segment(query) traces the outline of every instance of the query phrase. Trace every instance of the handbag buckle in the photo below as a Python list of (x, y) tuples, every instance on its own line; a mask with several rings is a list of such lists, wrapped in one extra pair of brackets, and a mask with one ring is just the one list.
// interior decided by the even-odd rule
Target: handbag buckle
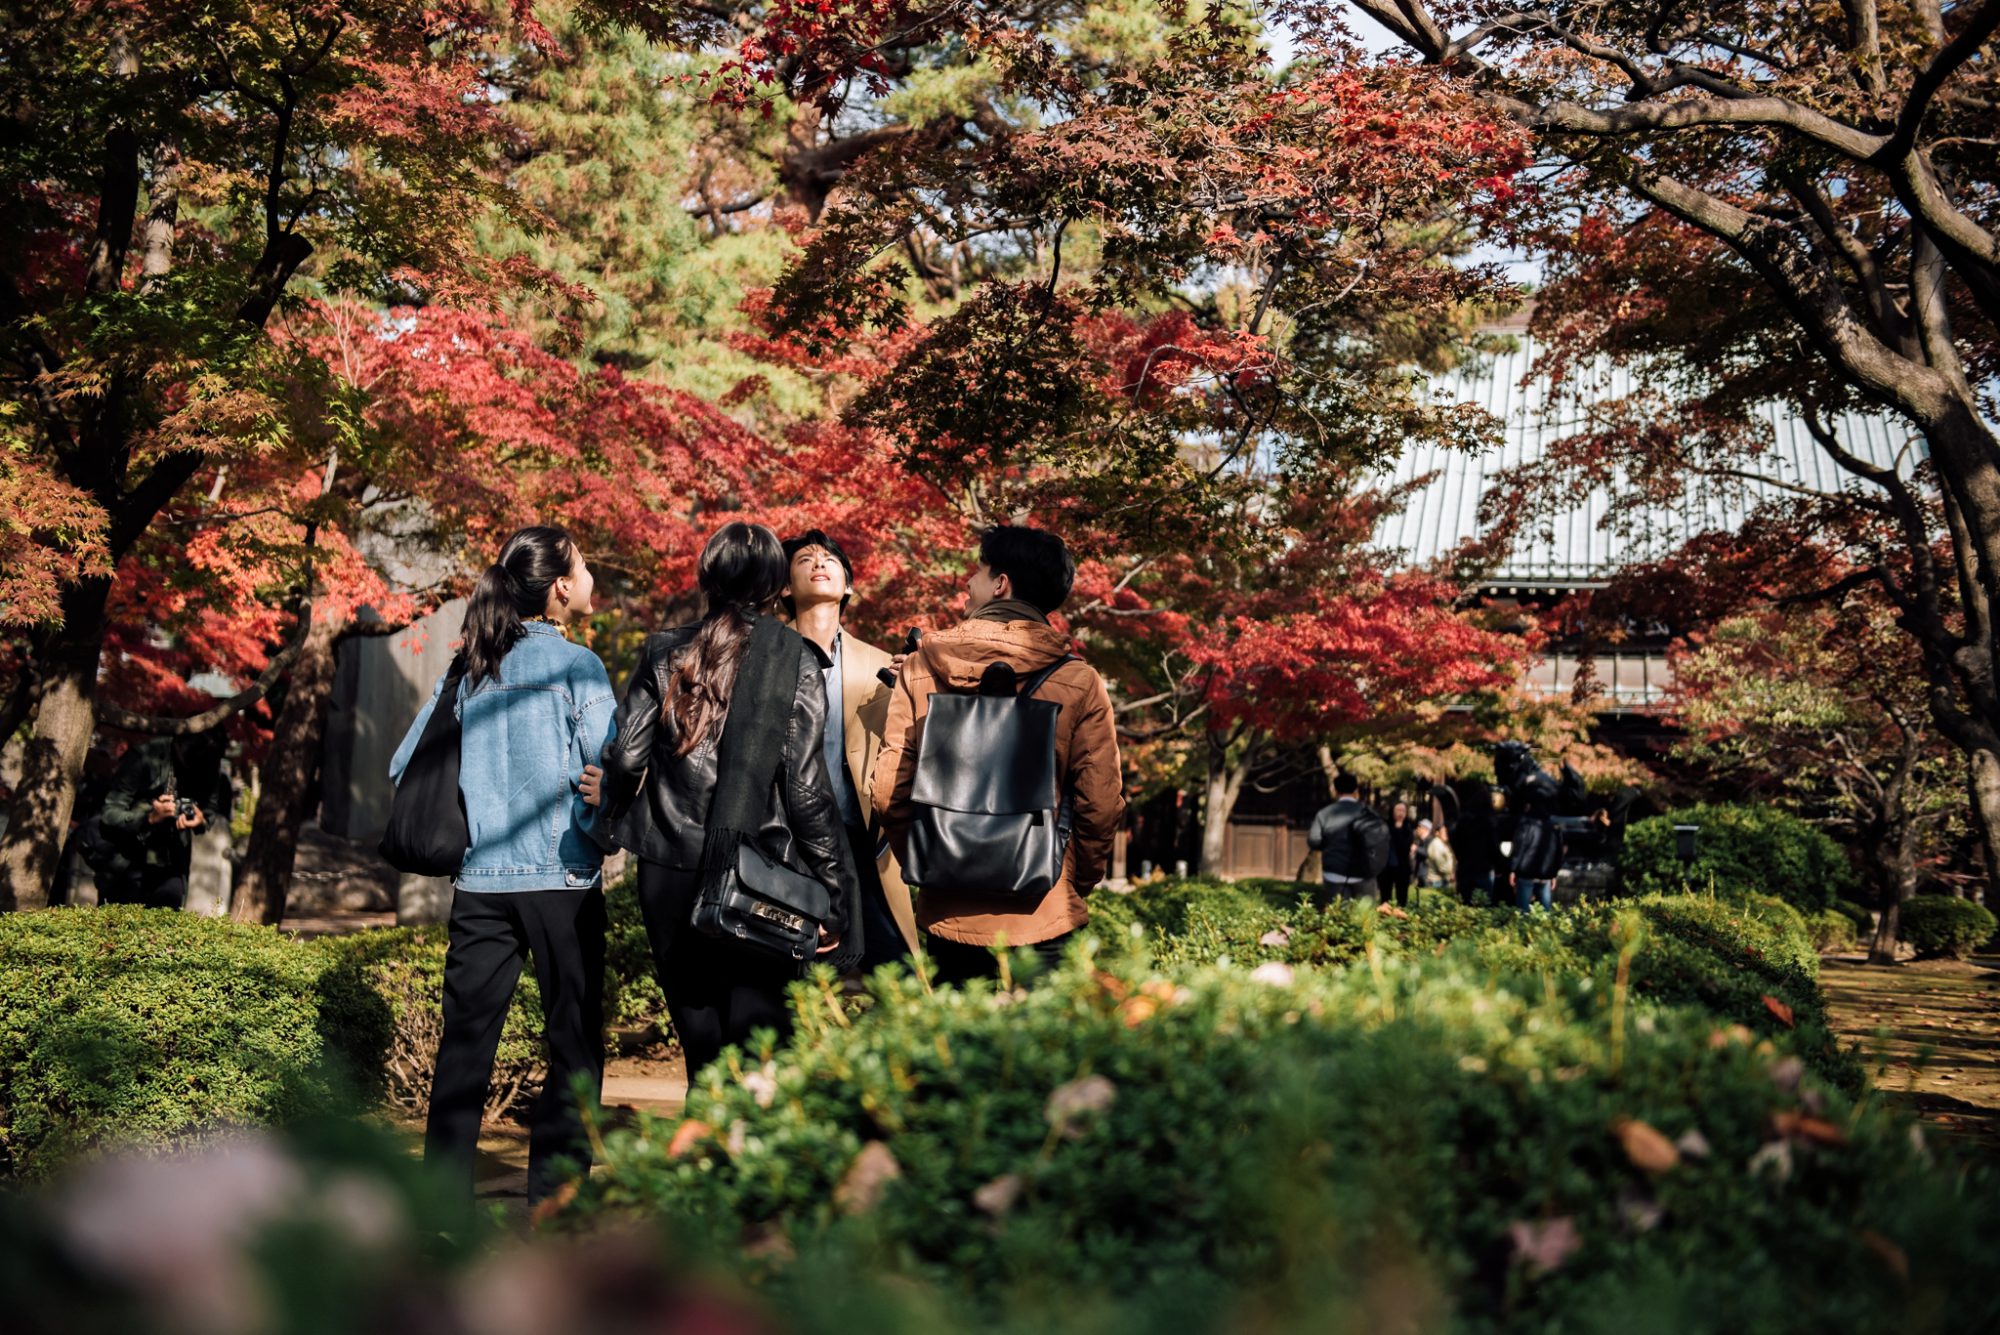
[(748, 910), (751, 916), (766, 919), (795, 932), (803, 931), (806, 925), (806, 919), (801, 915), (789, 912), (765, 901), (758, 901), (751, 904)]

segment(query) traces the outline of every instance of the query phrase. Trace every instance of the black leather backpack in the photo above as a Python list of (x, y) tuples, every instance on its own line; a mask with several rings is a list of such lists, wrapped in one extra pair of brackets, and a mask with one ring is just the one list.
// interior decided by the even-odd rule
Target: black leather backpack
[(912, 885), (1033, 902), (1052, 888), (1061, 874), (1071, 819), (1056, 767), (1056, 731), (1061, 705), (1032, 697), (1054, 672), (1075, 657), (1066, 656), (1025, 681), (1016, 694), (1014, 669), (1001, 662), (989, 667), (977, 694), (933, 693), (919, 747), (911, 795), (914, 810), (903, 876)]

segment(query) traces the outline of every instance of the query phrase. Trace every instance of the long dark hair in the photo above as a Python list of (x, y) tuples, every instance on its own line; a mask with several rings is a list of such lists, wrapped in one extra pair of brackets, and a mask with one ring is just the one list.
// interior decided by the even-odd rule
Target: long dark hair
[(687, 755), (723, 726), (754, 615), (769, 614), (785, 583), (786, 565), (782, 544), (770, 528), (738, 521), (724, 526), (709, 538), (699, 562), (698, 581), (707, 603), (704, 619), (687, 649), (679, 656), (672, 673), (663, 709), (678, 731), (677, 755)]
[(577, 549), (566, 529), (552, 525), (538, 525), (520, 529), (505, 542), (495, 563), (483, 573), (471, 597), (464, 619), (462, 652), (468, 685), (499, 675), (501, 661), (523, 634), (523, 619), (544, 614), (553, 582), (573, 571)]

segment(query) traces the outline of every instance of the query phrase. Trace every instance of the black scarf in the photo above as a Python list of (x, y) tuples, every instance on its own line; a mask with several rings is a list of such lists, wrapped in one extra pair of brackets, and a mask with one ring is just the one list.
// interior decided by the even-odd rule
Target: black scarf
[(718, 745), (716, 786), (709, 806), (700, 872), (703, 889), (734, 868), (740, 845), (755, 835), (765, 819), (773, 782), (783, 761), (783, 749), (799, 678), (801, 637), (770, 616), (756, 616), (741, 660)]

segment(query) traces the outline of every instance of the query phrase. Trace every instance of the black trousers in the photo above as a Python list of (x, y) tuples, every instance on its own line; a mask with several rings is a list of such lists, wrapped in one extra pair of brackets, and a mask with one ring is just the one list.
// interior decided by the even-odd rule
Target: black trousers
[[(939, 986), (955, 986), (977, 978), (997, 979), (999, 975), (999, 958), (990, 947), (965, 944), (926, 934), (925, 953), (930, 962), (932, 983)], [(1061, 962), (1063, 953), (1073, 936), (1072, 932), (1024, 947), (1032, 952), (1044, 971), (1055, 968)], [(1023, 981), (1017, 971), (1014, 976), (1017, 983)]]
[(861, 972), (865, 974), (882, 965), (909, 958), (909, 949), (888, 907), (876, 860), (874, 842), (865, 829), (849, 825), (847, 834), (857, 870), (860, 890), (858, 915), (862, 932)]
[(1408, 907), (1412, 878), (1412, 869), (1407, 866), (1399, 866), (1392, 864), (1385, 872), (1381, 880), (1385, 900), (1400, 906)]
[(532, 958), (540, 993), (549, 1063), (547, 1079), (531, 1110), (528, 1198), (537, 1202), (557, 1185), (553, 1161), (563, 1156), (588, 1169), (590, 1154), (572, 1084), (578, 1073), (587, 1074), (594, 1090), (601, 1092), (603, 1065), (603, 992), (606, 916), (603, 892), (596, 888), (488, 893), (454, 891), (444, 981), (444, 1019), (430, 1102), (425, 1151), (427, 1162), (451, 1164), (470, 1191), (481, 1118), (504, 1021), (525, 960)]
[(98, 901), (100, 905), (126, 904), (179, 910), (184, 907), (187, 891), (187, 875), (163, 869), (146, 869), (121, 877), (107, 878), (98, 884)]
[(745, 1044), (756, 1029), (772, 1029), (781, 1041), (789, 1037), (793, 1019), (784, 991), (800, 974), (794, 963), (697, 932), (690, 923), (699, 880), (698, 872), (641, 860), (637, 885), (642, 914), (657, 973), (675, 1031), (684, 1052), (690, 1082), (728, 1046)]

